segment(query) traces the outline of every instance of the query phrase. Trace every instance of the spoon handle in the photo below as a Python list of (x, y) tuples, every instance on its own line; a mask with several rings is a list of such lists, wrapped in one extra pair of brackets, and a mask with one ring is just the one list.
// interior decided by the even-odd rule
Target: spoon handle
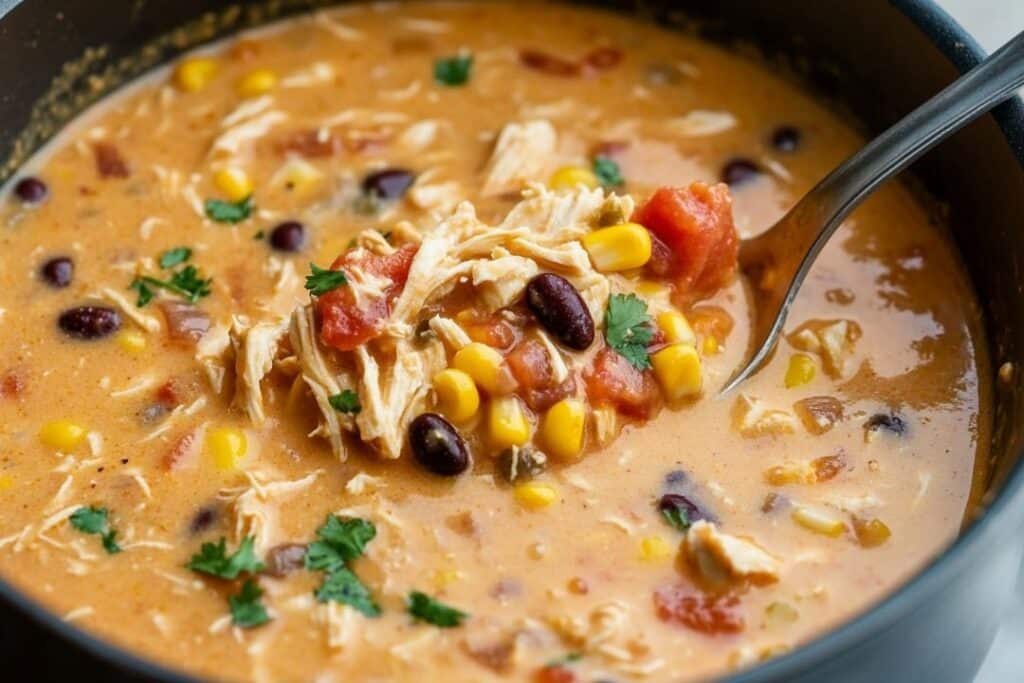
[[(1013, 94), (1024, 85), (1024, 33), (1020, 33), (987, 59), (855, 153), (823, 179), (768, 231), (743, 242), (740, 254), (741, 266), (752, 278), (757, 311), (753, 321), (751, 338), (752, 356), (726, 383), (719, 395), (723, 397), (753, 374), (766, 362), (782, 332), (788, 312), (802, 283), (821, 250), (851, 211), (875, 189), (945, 139)], [(759, 278), (758, 273), (767, 263), (770, 267), (771, 278)]]

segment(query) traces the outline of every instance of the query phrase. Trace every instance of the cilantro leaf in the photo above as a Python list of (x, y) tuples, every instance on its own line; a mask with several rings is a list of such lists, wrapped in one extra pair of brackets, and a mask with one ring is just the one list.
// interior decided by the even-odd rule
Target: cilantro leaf
[[(363, 555), (366, 546), (376, 535), (375, 526), (369, 521), (357, 518), (346, 518), (330, 515), (322, 526), (317, 529), (318, 541), (310, 544), (306, 559), (306, 568), (330, 571), (336, 568), (336, 564), (323, 564), (327, 558), (340, 558), (343, 564)], [(325, 545), (331, 552), (325, 550)]]
[(140, 308), (146, 306), (153, 298), (155, 294), (153, 290), (140, 278), (136, 278), (130, 283), (129, 288), (137, 292), (136, 306)]
[(328, 398), (330, 405), (337, 411), (346, 414), (357, 415), (361, 410), (361, 406), (357, 392), (346, 389), (338, 394), (333, 395)]
[(618, 165), (613, 159), (603, 156), (598, 156), (593, 159), (592, 165), (592, 169), (603, 187), (618, 187), (624, 184), (624, 179)]
[(109, 511), (104, 507), (89, 507), (79, 507), (71, 516), (69, 520), (73, 528), (83, 533), (94, 535), (100, 535), (102, 544), (108, 554), (116, 554), (122, 550), (115, 540), (117, 532), (109, 526)]
[(380, 615), (380, 609), (367, 588), (352, 571), (345, 567), (341, 567), (328, 574), (321, 585), (313, 594), (318, 602), (335, 602), (349, 605), (368, 616), (374, 617)]
[(165, 281), (155, 277), (144, 275), (136, 277), (128, 287), (139, 294), (135, 305), (142, 307), (149, 303), (155, 295), (154, 288), (160, 288), (178, 295), (191, 303), (196, 303), (199, 299), (209, 295), (211, 291), (212, 278), (203, 279), (195, 266), (189, 265), (184, 268), (173, 273), (169, 279)]
[(651, 367), (647, 346), (653, 338), (653, 330), (650, 324), (651, 319), (647, 311), (646, 303), (633, 294), (614, 294), (609, 299), (605, 317), (605, 337), (607, 344), (640, 371)]
[(313, 295), (320, 296), (341, 286), (346, 285), (348, 281), (344, 272), (339, 270), (323, 269), (311, 263), (311, 274), (306, 277), (305, 283), (305, 287)]
[(254, 207), (252, 201), (252, 196), (250, 195), (237, 202), (232, 202), (216, 199), (206, 199), (204, 206), (205, 213), (208, 218), (217, 222), (233, 224), (241, 222), (249, 217)]
[(308, 545), (305, 557), (305, 567), (310, 570), (318, 571), (322, 571), (330, 573), (345, 567), (345, 559), (337, 549), (330, 544), (323, 541), (314, 541)]
[(458, 627), (468, 615), (459, 610), (444, 604), (419, 591), (411, 591), (408, 597), (407, 604), (407, 611), (415, 618), (442, 628)]
[(674, 506), (662, 508), (661, 513), (666, 522), (675, 529), (685, 532), (691, 525), (687, 511), (679, 507)]
[(270, 618), (259, 598), (264, 594), (253, 579), (246, 579), (239, 594), (229, 596), (228, 601), (233, 624), (242, 628), (251, 628), (260, 626), (268, 622)]
[(438, 83), (447, 86), (457, 86), (464, 85), (468, 80), (472, 71), (473, 61), (472, 55), (464, 54), (451, 57), (436, 59), (434, 66), (434, 80)]
[(228, 555), (225, 538), (221, 537), (218, 543), (203, 543), (200, 552), (192, 557), (186, 566), (190, 570), (229, 580), (236, 579), (242, 572), (256, 573), (264, 570), (264, 565), (254, 554), (254, 536), (243, 539), (235, 553)]
[(109, 511), (104, 507), (91, 507), (80, 507), (70, 516), (70, 522), (75, 529), (87, 534), (102, 534), (107, 529)]
[(182, 246), (170, 249), (162, 253), (159, 257), (159, 266), (164, 269), (169, 269), (175, 266), (188, 261), (191, 257), (193, 252), (191, 248)]

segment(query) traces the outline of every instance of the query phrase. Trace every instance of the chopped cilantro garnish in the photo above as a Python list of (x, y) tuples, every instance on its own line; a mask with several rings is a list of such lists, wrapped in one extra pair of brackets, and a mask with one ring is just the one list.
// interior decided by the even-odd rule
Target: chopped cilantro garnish
[(322, 269), (311, 263), (311, 274), (306, 277), (305, 283), (305, 287), (313, 295), (320, 296), (348, 283), (344, 272), (339, 270)]
[(346, 414), (357, 415), (361, 410), (361, 405), (359, 401), (358, 394), (351, 390), (347, 389), (337, 394), (333, 395), (328, 398), (330, 405), (337, 411)]
[(376, 535), (375, 526), (369, 521), (357, 518), (343, 518), (331, 514), (317, 532), (318, 539), (308, 546), (305, 562), (307, 569), (331, 572), (344, 567), (346, 563), (362, 556), (366, 546)]
[(673, 506), (663, 508), (661, 511), (662, 516), (669, 525), (680, 531), (686, 531), (691, 525), (687, 511), (679, 507)]
[(459, 610), (444, 604), (419, 591), (411, 591), (407, 600), (407, 611), (415, 618), (442, 628), (458, 627), (468, 615)]
[(247, 219), (254, 209), (251, 195), (237, 202), (232, 202), (216, 199), (206, 199), (204, 206), (205, 213), (208, 218), (217, 222), (235, 224)]
[(624, 184), (624, 180), (618, 165), (613, 159), (603, 156), (598, 156), (593, 159), (592, 165), (592, 169), (603, 187), (618, 187)]
[(254, 580), (246, 579), (239, 594), (229, 596), (228, 601), (233, 624), (242, 628), (251, 628), (263, 625), (269, 621), (270, 617), (260, 599), (263, 593)]
[(647, 346), (653, 338), (653, 330), (650, 324), (651, 319), (647, 311), (646, 303), (633, 294), (614, 294), (609, 299), (605, 317), (605, 337), (607, 344), (640, 371), (651, 367)]
[(434, 78), (436, 82), (446, 86), (457, 86), (464, 85), (470, 77), (473, 61), (472, 55), (465, 54), (447, 58), (440, 58), (435, 61), (434, 68)]
[(194, 555), (185, 567), (196, 572), (203, 573), (223, 579), (234, 580), (243, 572), (256, 573), (263, 570), (264, 565), (254, 554), (254, 537), (247, 537), (243, 539), (235, 553), (227, 555), (226, 540), (222, 537), (218, 543), (203, 543), (200, 553)]
[(349, 605), (368, 616), (376, 616), (380, 615), (380, 609), (367, 588), (352, 571), (344, 566), (329, 573), (314, 594), (318, 602), (336, 602)]
[(71, 516), (69, 521), (74, 528), (82, 533), (100, 535), (103, 546), (108, 554), (116, 554), (122, 550), (116, 542), (116, 531), (109, 526), (109, 511), (104, 507), (79, 507)]
[(136, 303), (137, 307), (143, 307), (153, 299), (155, 293), (152, 288), (160, 288), (175, 293), (191, 303), (196, 303), (199, 299), (209, 295), (211, 291), (212, 278), (203, 279), (199, 275), (198, 269), (193, 265), (189, 265), (184, 268), (174, 272), (168, 280), (164, 280), (146, 275), (136, 277), (128, 287), (137, 292), (138, 296)]
[(169, 269), (186, 262), (191, 258), (193, 252), (191, 248), (182, 246), (170, 249), (162, 253), (159, 257), (159, 266), (164, 269)]

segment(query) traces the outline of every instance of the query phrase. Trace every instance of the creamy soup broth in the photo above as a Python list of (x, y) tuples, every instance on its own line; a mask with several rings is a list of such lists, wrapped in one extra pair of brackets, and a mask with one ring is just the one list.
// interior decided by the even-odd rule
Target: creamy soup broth
[[(612, 292), (644, 301), (651, 315), (676, 309), (690, 322), (702, 388), (640, 419), (588, 398), (581, 374), (571, 395), (585, 400), (584, 446), (509, 484), (486, 424), (496, 394), (458, 426), (473, 463), (458, 476), (439, 476), (418, 462), (403, 440), (397, 459), (361, 442), (348, 399), (336, 401), (343, 453), (332, 440), (287, 331), (293, 310), (311, 306), (304, 278), (352, 248), (386, 253), (420, 241), (467, 201), (483, 224), (496, 227), (518, 203), (596, 192), (594, 158), (610, 160), (625, 182), (608, 190), (642, 205), (658, 188), (727, 181), (735, 228), (741, 239), (768, 227), (824, 174), (864, 142), (853, 126), (764, 64), (631, 18), (557, 5), (417, 4), (354, 6), (299, 18), (216, 45), (144, 80), (84, 115), (15, 178), (0, 207), (0, 374), (0, 573), (66, 620), (147, 658), (211, 679), (280, 681), (701, 680), (790, 650), (871, 606), (952, 541), (973, 499), (989, 427), (988, 368), (974, 295), (933, 210), (898, 183), (882, 189), (847, 221), (811, 272), (773, 361), (731, 397), (716, 399), (717, 390), (747, 353), (749, 314), (745, 280), (735, 277), (698, 295), (674, 294), (642, 268), (608, 274)], [(343, 564), (367, 591), (379, 615), (316, 592), (333, 571), (303, 568), (303, 547), (333, 514), (370, 523), (376, 535)], [(223, 578), (188, 565), (203, 545), (224, 539), (228, 557), (248, 539), (265, 569)], [(480, 305), (465, 282), (429, 309), (485, 341), (505, 328), (456, 313)], [(511, 124), (550, 141), (511, 161), (523, 173), (502, 179), (494, 157)], [(324, 356), (352, 385), (365, 420), (372, 408), (358, 359), (321, 345)], [(256, 325), (265, 322), (274, 340), (254, 388), (244, 389)], [(172, 327), (190, 295), (206, 317), (202, 338)], [(598, 313), (592, 350), (554, 349), (584, 370), (609, 330)], [(542, 410), (518, 405), (529, 425), (530, 447), (543, 452)], [(410, 415), (440, 411), (431, 371)], [(408, 612), (411, 590), (463, 615)], [(66, 320), (61, 314), (81, 305), (104, 306), (118, 319)], [(190, 265), (209, 287), (160, 288)], [(449, 366), (456, 348), (430, 331), (425, 342)], [(382, 373), (397, 360), (392, 348), (373, 341)], [(804, 411), (810, 397), (828, 397), (818, 425)], [(505, 316), (511, 327), (530, 317), (520, 301)], [(611, 435), (595, 423), (611, 415)]]

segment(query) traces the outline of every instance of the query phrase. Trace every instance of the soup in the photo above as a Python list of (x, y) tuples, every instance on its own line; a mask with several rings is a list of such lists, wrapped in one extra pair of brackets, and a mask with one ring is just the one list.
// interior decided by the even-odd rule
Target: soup
[(88, 112), (12, 181), (2, 204), (0, 420), (5, 446), (0, 466), (0, 573), (65, 619), (140, 655), (209, 679), (260, 681), (447, 680), (626, 681), (704, 679), (789, 651), (866, 608), (904, 581), (953, 539), (975, 497), (989, 424), (989, 377), (976, 302), (933, 208), (899, 184), (882, 189), (848, 220), (814, 267), (771, 363), (731, 396), (717, 392), (748, 353), (751, 285), (735, 272), (739, 241), (768, 227), (825, 173), (864, 142), (850, 125), (764, 64), (633, 19), (576, 7), (488, 4), (357, 5), (294, 19), (191, 55)]

